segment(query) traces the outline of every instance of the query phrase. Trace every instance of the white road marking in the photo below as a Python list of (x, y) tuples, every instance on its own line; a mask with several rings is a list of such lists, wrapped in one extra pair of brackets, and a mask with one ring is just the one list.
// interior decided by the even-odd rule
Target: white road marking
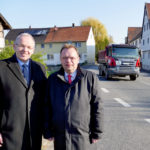
[(145, 122), (146, 120), (149, 124), (150, 123), (150, 119), (145, 119)]
[(114, 99), (125, 107), (130, 107), (132, 106), (121, 99), (119, 98), (114, 98)]
[(110, 93), (109, 92), (106, 88), (101, 88), (102, 91), (106, 93)]

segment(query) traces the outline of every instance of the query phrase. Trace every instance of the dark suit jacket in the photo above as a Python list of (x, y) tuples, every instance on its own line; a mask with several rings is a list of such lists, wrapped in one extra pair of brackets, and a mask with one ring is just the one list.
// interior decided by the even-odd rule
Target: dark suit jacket
[(4, 144), (2, 150), (21, 150), (23, 139), (23, 135), (25, 127), (26, 115), (27, 114), (28, 114), (28, 118), (30, 133), (30, 139), (32, 147), (32, 150), (40, 150), (41, 148), (42, 130), (42, 124), (43, 120), (42, 118), (43, 110), (42, 105), (43, 107), (43, 102), (45, 87), (45, 80), (46, 82), (45, 71), (44, 66), (35, 62), (31, 60), (31, 79), (30, 86), (28, 87), (23, 76), (15, 55), (14, 56), (8, 59), (0, 61), (0, 133), (2, 133)]

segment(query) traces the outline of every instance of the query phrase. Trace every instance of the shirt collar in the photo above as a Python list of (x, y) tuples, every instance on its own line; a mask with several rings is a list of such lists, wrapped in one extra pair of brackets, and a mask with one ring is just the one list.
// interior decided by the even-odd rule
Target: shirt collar
[[(71, 76), (72, 82), (74, 80), (77, 74), (77, 70), (70, 74)], [(65, 72), (65, 79), (68, 80), (68, 76), (69, 74)]]
[[(74, 77), (75, 75), (76, 77), (77, 71), (78, 70), (74, 71), (73, 73), (69, 74)], [(68, 76), (69, 75), (66, 71), (65, 74), (65, 76)]]
[(26, 64), (28, 67), (29, 65), (29, 60), (25, 63), (19, 59), (17, 57), (17, 60), (20, 66), (23, 66), (21, 65)]

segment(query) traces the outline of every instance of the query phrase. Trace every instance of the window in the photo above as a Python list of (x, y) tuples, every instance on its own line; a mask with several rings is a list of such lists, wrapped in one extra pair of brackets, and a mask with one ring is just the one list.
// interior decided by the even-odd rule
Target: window
[(143, 52), (143, 60), (145, 57), (145, 52)]
[(148, 59), (150, 59), (150, 51), (148, 51)]
[(147, 11), (145, 9), (145, 16), (147, 16)]
[(52, 54), (47, 54), (47, 59), (49, 60), (53, 60), (54, 59), (54, 55)]
[(71, 44), (72, 44), (72, 41), (69, 41), (66, 43)]
[(148, 37), (147, 42), (149, 45), (149, 39)]
[(137, 46), (137, 39), (135, 42), (135, 46)]
[(78, 47), (76, 48), (81, 47), (81, 43), (80, 42), (76, 42), (75, 45), (75, 47)]
[(112, 48), (110, 46), (108, 49), (108, 56), (112, 56)]
[(41, 48), (44, 48), (45, 45), (43, 44), (41, 44)]
[(143, 46), (144, 44), (144, 39), (143, 41)]
[(49, 48), (53, 48), (51, 47), (53, 46), (51, 42), (49, 45)]

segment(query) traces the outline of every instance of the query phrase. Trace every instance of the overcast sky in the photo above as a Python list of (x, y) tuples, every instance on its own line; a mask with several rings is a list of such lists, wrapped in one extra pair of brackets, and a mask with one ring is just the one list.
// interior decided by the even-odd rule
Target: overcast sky
[(74, 23), (79, 26), (81, 21), (87, 19), (88, 17), (92, 17), (98, 19), (105, 26), (108, 33), (110, 35), (113, 37), (115, 43), (124, 43), (124, 40), (127, 35), (127, 27), (141, 27), (143, 19), (144, 7), (145, 3), (150, 3), (150, 0), (144, 1), (146, 0), (0, 0), (0, 11), (1, 13), (13, 28), (27, 28), (31, 25), (32, 28), (48, 27), (52, 27), (55, 25), (59, 27), (66, 26), (70, 26)]

